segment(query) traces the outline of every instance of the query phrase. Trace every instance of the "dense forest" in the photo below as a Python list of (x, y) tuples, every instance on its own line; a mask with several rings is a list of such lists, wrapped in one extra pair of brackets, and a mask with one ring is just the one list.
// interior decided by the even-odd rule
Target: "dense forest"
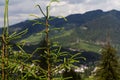
[(0, 30), (0, 79), (3, 80), (120, 80), (120, 68), (119, 51), (119, 41), (120, 37), (119, 36), (120, 16), (120, 12), (115, 10), (107, 11), (109, 12), (104, 12), (101, 10), (90, 11), (83, 14), (73, 14), (66, 17), (59, 17), (51, 16), (50, 14), (50, 10), (52, 3), (56, 2), (60, 2), (57, 0), (50, 0), (49, 4), (46, 6), (45, 10), (42, 9), (40, 4), (35, 5), (43, 16), (42, 18), (35, 15), (30, 15), (34, 17), (38, 17), (37, 18), (33, 20), (27, 20), (24, 22), (19, 23), (14, 25), (9, 26), (9, 15), (8, 17), (9, 11), (9, 0), (5, 0), (4, 11), (4, 25)]

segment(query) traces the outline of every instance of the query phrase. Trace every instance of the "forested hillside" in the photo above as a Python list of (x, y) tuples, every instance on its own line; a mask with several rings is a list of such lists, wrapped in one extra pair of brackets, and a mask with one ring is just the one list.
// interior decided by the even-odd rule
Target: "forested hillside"
[[(66, 21), (62, 18), (51, 17), (51, 21), (49, 21), (51, 28), (60, 28), (61, 30), (56, 31), (52, 30), (50, 33), (51, 39), (53, 41), (57, 41), (64, 47), (69, 47), (79, 49), (83, 49), (85, 50), (98, 52), (100, 48), (99, 44), (100, 45), (102, 45), (105, 43), (106, 39), (107, 32), (108, 34), (109, 32), (111, 41), (119, 50), (120, 36), (119, 38), (120, 30), (120, 11), (114, 10), (109, 11), (105, 12), (104, 12), (101, 10), (96, 10), (94, 11), (90, 11), (83, 14), (73, 14), (66, 17), (64, 17), (68, 20)], [(21, 39), (27, 40), (29, 44), (37, 44), (40, 42), (39, 39), (42, 39), (41, 33), (39, 33), (39, 32), (44, 30), (44, 26), (41, 24), (35, 24), (34, 21), (38, 21), (43, 22), (45, 18), (44, 17), (40, 19), (31, 20), (27, 20), (23, 22), (10, 26), (10, 32), (19, 31), (21, 31), (27, 28), (28, 30), (27, 34)], [(97, 49), (92, 49), (95, 48)]]

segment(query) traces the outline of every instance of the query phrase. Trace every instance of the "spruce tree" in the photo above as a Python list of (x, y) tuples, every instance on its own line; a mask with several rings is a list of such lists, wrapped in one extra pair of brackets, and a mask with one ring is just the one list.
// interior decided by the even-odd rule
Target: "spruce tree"
[(119, 67), (120, 69), (117, 55), (116, 53), (118, 52), (115, 50), (116, 49), (112, 47), (108, 41), (107, 45), (105, 45), (102, 51), (101, 55), (102, 55), (100, 63), (97, 70), (96, 71), (96, 76), (95, 74), (96, 80), (120, 80), (120, 72), (119, 74), (120, 70)]

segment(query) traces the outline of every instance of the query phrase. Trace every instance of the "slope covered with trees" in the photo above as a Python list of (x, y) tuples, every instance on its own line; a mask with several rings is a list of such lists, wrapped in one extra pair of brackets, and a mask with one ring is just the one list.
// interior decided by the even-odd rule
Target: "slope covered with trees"
[[(90, 11), (83, 14), (73, 14), (66, 17), (67, 21), (63, 21), (65, 20), (61, 18), (50, 17), (55, 19), (51, 20), (53, 21), (49, 21), (51, 28), (61, 28), (64, 30), (52, 31), (50, 34), (51, 37), (53, 41), (57, 41), (64, 46), (62, 47), (68, 47), (80, 49), (80, 48), (92, 51), (98, 52), (100, 48), (98, 45), (104, 44), (107, 31), (108, 33), (109, 31), (112, 39), (112, 42), (118, 49), (120, 45), (119, 46), (120, 40), (119, 42), (120, 36), (119, 38), (120, 30), (119, 32), (120, 28), (120, 12), (116, 10), (112, 10), (107, 12), (103, 12), (102, 10), (96, 10), (94, 11)], [(29, 42), (27, 43), (33, 44), (37, 44), (41, 41), (38, 40), (43, 38), (39, 32), (44, 30), (44, 29), (43, 25), (37, 25), (39, 24), (34, 25), (32, 24), (35, 24), (34, 21), (30, 21), (28, 20), (23, 22), (10, 26), (10, 32), (19, 31), (21, 31), (27, 28), (28, 29), (28, 33), (22, 38), (25, 40), (29, 40)], [(35, 20), (43, 22), (44, 20), (44, 16), (43, 18), (37, 19), (35, 19)], [(91, 48), (89, 47), (92, 43), (93, 46)], [(81, 45), (78, 43), (81, 42)], [(96, 46), (96, 49), (92, 49), (95, 48)], [(63, 44), (66, 43), (66, 45)]]

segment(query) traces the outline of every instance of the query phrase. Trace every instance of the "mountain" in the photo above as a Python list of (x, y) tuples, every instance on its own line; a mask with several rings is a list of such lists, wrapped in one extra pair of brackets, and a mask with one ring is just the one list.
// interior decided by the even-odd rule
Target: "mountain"
[[(93, 51), (98, 52), (101, 47), (99, 46), (105, 44), (107, 36), (108, 33), (112, 44), (116, 46), (119, 50), (120, 46), (120, 35), (119, 37), (120, 31), (120, 11), (114, 10), (109, 11), (105, 12), (101, 10), (93, 10), (95, 11), (90, 11), (83, 14), (72, 14), (64, 18), (68, 19), (65, 22), (63, 18), (57, 18), (53, 16), (50, 18), (54, 20), (49, 21), (51, 28), (64, 28), (63, 30), (53, 31), (52, 30), (50, 34), (51, 40), (52, 41), (57, 41), (64, 47), (79, 49), (83, 49), (89, 51)], [(23, 22), (21, 22), (17, 24), (10, 26), (10, 33), (17, 31), (18, 32), (23, 30), (27, 28), (28, 29), (28, 33), (23, 37), (23, 40), (30, 41), (27, 43), (34, 45), (34, 44), (38, 44), (43, 37), (40, 32), (45, 28), (43, 25), (39, 24), (34, 25), (34, 21), (44, 22), (44, 16), (43, 18), (32, 20), (27, 20)]]

